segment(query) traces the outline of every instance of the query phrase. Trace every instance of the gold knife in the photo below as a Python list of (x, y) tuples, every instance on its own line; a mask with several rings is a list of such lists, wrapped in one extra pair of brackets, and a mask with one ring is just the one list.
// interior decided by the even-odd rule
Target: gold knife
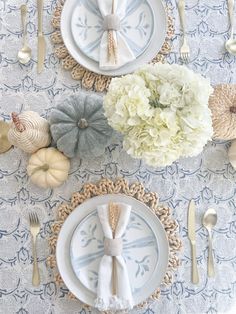
[(191, 200), (189, 204), (188, 213), (188, 236), (191, 244), (192, 262), (192, 281), (194, 284), (198, 284), (199, 282), (199, 278), (197, 266), (196, 249), (196, 244), (195, 225), (195, 204), (193, 200)]
[(44, 62), (45, 56), (46, 46), (45, 39), (43, 33), (43, 0), (37, 0), (38, 18), (38, 59), (37, 70), (39, 74), (43, 69)]

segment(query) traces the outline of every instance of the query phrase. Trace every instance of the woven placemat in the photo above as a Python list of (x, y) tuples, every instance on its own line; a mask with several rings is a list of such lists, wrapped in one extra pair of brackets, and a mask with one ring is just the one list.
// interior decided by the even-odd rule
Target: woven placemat
[[(55, 56), (61, 60), (62, 67), (66, 70), (70, 71), (72, 78), (76, 80), (80, 80), (83, 87), (87, 89), (93, 89), (98, 92), (105, 92), (108, 88), (112, 77), (97, 74), (90, 71), (85, 68), (76, 61), (69, 53), (63, 41), (60, 29), (61, 14), (62, 10), (65, 0), (59, 0), (55, 9), (52, 20), (52, 24), (54, 31), (50, 38), (52, 42), (55, 46), (55, 50), (54, 52)], [(174, 23), (173, 19), (171, 15), (171, 11), (170, 7), (166, 7), (167, 19), (167, 33), (165, 41), (161, 49), (155, 58), (150, 62), (155, 63), (160, 62), (164, 63), (166, 56), (171, 52), (171, 40), (174, 34)]]
[[(120, 193), (133, 197), (147, 205), (155, 213), (162, 223), (166, 233), (169, 243), (169, 259), (168, 268), (161, 286), (171, 285), (173, 278), (173, 272), (177, 269), (180, 264), (178, 253), (182, 247), (182, 243), (177, 232), (178, 226), (177, 222), (171, 217), (171, 209), (167, 207), (158, 205), (159, 200), (157, 193), (146, 191), (144, 187), (141, 183), (134, 183), (130, 185), (125, 179), (119, 179), (114, 182), (108, 179), (103, 179), (96, 184), (89, 183), (84, 185), (80, 191), (73, 194), (69, 203), (64, 203), (59, 206), (57, 214), (57, 219), (53, 224), (51, 228), (53, 234), (49, 239), (49, 245), (51, 253), (47, 260), (47, 265), (53, 270), (56, 284), (60, 287), (64, 286), (63, 280), (59, 274), (57, 269), (55, 253), (58, 235), (64, 222), (69, 215), (75, 208), (86, 200), (96, 196), (108, 194), (116, 194)], [(161, 291), (161, 287), (158, 287), (156, 291), (144, 302), (136, 307), (142, 308), (147, 307), (151, 302), (156, 300), (159, 298)], [(68, 293), (69, 298), (75, 298), (69, 291)], [(87, 307), (89, 306), (85, 305), (83, 306)]]

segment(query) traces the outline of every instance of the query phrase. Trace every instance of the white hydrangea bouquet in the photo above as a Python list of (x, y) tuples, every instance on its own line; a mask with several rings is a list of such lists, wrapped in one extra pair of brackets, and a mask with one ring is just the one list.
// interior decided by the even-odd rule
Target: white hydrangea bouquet
[(104, 103), (105, 113), (108, 119), (109, 124), (116, 130), (122, 133), (124, 137), (123, 146), (127, 153), (134, 157), (143, 159), (148, 165), (155, 166), (164, 166), (169, 165), (181, 157), (185, 157), (194, 156), (200, 153), (207, 141), (211, 139), (213, 132), (210, 108), (208, 108), (208, 99), (213, 90), (208, 80), (197, 74), (185, 67), (180, 65), (158, 64), (153, 65), (149, 64), (133, 74), (127, 75), (123, 77), (112, 79), (108, 92), (104, 99)]

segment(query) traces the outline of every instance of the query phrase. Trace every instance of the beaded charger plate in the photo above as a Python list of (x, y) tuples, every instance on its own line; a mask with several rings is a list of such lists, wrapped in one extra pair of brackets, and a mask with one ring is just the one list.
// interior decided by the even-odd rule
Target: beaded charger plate
[[(103, 179), (96, 184), (85, 184), (79, 193), (78, 191), (72, 195), (70, 203), (60, 205), (58, 209), (58, 215), (57, 219), (52, 226), (52, 235), (49, 240), (49, 244), (51, 253), (47, 260), (48, 266), (52, 268), (55, 276), (55, 281), (65, 295), (65, 289), (63, 281), (58, 272), (55, 254), (57, 244), (58, 236), (64, 222), (73, 210), (83, 203), (85, 201), (96, 196), (111, 194), (122, 194), (133, 197), (148, 206), (161, 222), (164, 228), (169, 244), (169, 257), (167, 270), (162, 283), (158, 289), (145, 301), (137, 305), (138, 308), (142, 307), (143, 308), (149, 305), (153, 301), (157, 300), (159, 297), (161, 292), (161, 288), (172, 283), (173, 276), (173, 272), (177, 269), (180, 264), (178, 253), (181, 249), (182, 243), (178, 236), (177, 230), (178, 226), (176, 221), (171, 216), (171, 212), (170, 208), (158, 205), (158, 197), (156, 193), (146, 191), (142, 184), (136, 183), (129, 185), (127, 181), (123, 179), (120, 179), (115, 182), (108, 179)], [(67, 292), (70, 298), (75, 298), (71, 292)]]
[[(61, 60), (62, 67), (66, 70), (70, 71), (73, 79), (81, 81), (82, 86), (87, 89), (93, 89), (98, 92), (105, 92), (108, 88), (112, 77), (94, 73), (85, 68), (74, 59), (70, 54), (65, 45), (62, 37), (60, 28), (61, 22), (61, 15), (63, 7), (65, 0), (59, 0), (53, 15), (52, 22), (52, 26), (54, 27), (54, 31), (51, 37), (51, 42), (55, 45), (55, 49), (54, 53), (57, 58)], [(174, 32), (174, 24), (173, 19), (170, 14), (170, 8), (166, 8), (167, 16), (167, 33), (165, 41), (161, 49), (155, 58), (150, 62), (155, 63), (160, 62), (164, 62), (166, 57), (171, 50), (170, 40), (172, 39)]]

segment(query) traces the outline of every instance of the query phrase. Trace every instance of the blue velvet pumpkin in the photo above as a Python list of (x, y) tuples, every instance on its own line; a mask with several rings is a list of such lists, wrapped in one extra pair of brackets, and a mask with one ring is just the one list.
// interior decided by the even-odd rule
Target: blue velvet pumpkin
[(94, 156), (97, 157), (103, 154), (106, 146), (110, 143), (111, 137), (113, 133), (113, 129), (108, 125), (107, 120), (104, 114), (103, 105), (103, 97), (95, 94), (91, 95), (81, 91), (77, 96), (72, 96), (66, 99), (61, 103), (56, 108), (52, 110), (50, 120), (50, 128), (52, 136), (57, 146), (57, 148), (67, 156), (71, 158), (79, 155), (81, 158)]

